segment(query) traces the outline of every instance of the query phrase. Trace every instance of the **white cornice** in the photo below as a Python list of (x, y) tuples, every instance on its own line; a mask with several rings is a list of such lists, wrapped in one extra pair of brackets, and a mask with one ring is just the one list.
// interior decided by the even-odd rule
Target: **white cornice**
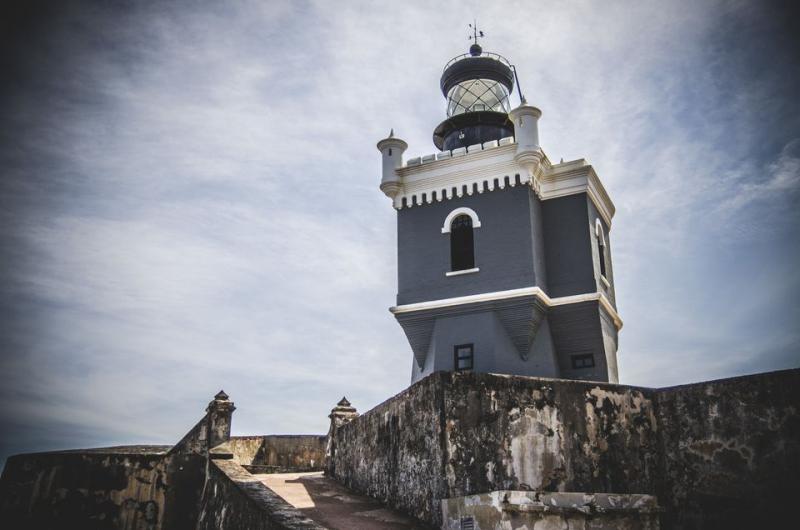
[(599, 292), (552, 298), (547, 295), (542, 289), (537, 286), (523, 288), (442, 299), (390, 307), (389, 311), (396, 315), (412, 312), (434, 309), (444, 308), (473, 303), (503, 300), (527, 296), (537, 296), (546, 306), (551, 307), (593, 301), (598, 301), (605, 311), (610, 315), (618, 331), (622, 328), (623, 323), (619, 315), (604, 293)]
[(585, 192), (590, 198), (608, 226), (611, 226), (611, 220), (615, 213), (615, 207), (595, 171), (593, 167), (582, 158), (574, 161), (553, 165), (544, 170), (539, 180), (539, 197), (544, 200)]
[(508, 143), (498, 147), (489, 147), (471, 152), (461, 152), (460, 155), (431, 161), (432, 154), (413, 165), (397, 168), (396, 173), (399, 178), (399, 189), (394, 198), (394, 208), (419, 206), (463, 196), (466, 185), (466, 195), (472, 195), (476, 184), (479, 193), (522, 184), (531, 185), (541, 200), (546, 200), (585, 192), (592, 201), (606, 224), (610, 227), (615, 211), (615, 207), (592, 166), (583, 159), (552, 165), (545, 155), (532, 176), (514, 160), (517, 143)]

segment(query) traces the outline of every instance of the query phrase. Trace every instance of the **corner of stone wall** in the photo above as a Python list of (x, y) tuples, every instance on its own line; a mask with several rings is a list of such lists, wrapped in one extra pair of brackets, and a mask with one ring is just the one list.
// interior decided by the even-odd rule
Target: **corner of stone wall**
[(306, 517), (276, 494), (239, 464), (232, 459), (212, 459), (209, 463), (208, 475), (201, 502), (201, 508), (197, 523), (196, 530), (270, 530), (274, 529), (289, 530), (325, 530), (325, 528)]
[(230, 401), (229, 397), (224, 391), (220, 391), (208, 405), (202, 419), (170, 450), (168, 454), (181, 453), (192, 453), (204, 455), (208, 455), (210, 450), (219, 445), (229, 441), (230, 437), (232, 414), (235, 409), (234, 403)]

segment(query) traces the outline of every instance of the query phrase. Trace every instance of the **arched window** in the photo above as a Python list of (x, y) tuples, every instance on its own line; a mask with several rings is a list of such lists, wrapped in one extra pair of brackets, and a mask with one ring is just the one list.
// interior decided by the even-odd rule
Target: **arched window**
[(601, 276), (607, 279), (606, 260), (606, 244), (602, 225), (599, 219), (596, 219), (595, 228), (595, 233), (597, 241), (598, 255)]
[(450, 226), (451, 266), (451, 271), (455, 271), (471, 269), (475, 268), (474, 251), (473, 224), (471, 216), (464, 214), (460, 214), (452, 222)]
[(451, 270), (445, 275), (452, 276), (468, 273), (479, 272), (479, 268), (475, 267), (474, 246), (474, 229), (481, 227), (481, 223), (475, 211), (466, 207), (459, 207), (450, 212), (445, 219), (442, 227), (441, 232), (450, 235), (451, 261)]

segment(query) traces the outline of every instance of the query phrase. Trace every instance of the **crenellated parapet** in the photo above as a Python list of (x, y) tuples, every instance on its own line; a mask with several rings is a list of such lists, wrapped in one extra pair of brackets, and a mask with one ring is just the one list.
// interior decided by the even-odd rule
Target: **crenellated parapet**
[(538, 150), (538, 155), (525, 154), (521, 157), (514, 137), (508, 137), (500, 140), (409, 159), (397, 167), (392, 166), (388, 179), (385, 172), (380, 188), (391, 198), (395, 209), (410, 208), (525, 185), (530, 186), (541, 201), (583, 193), (588, 195), (609, 227), (612, 222), (616, 208), (592, 165), (584, 159), (580, 159), (553, 164), (542, 150)]

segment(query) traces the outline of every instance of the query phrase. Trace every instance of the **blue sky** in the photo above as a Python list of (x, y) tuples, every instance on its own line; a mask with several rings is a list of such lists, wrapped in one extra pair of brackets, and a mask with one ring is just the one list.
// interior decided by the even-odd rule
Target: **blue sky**
[(380, 159), (374, 144), (392, 128), (410, 144), (410, 157), (435, 152), (430, 136), (446, 110), (437, 82), (444, 63), (467, 48), (467, 25), (475, 16), (487, 34), (483, 48), (504, 54), (517, 65), (526, 99), (542, 109), (540, 141), (551, 160), (587, 158), (595, 167), (618, 208), (611, 234), (618, 305), (625, 324), (620, 337), (620, 375), (622, 383), (659, 386), (800, 366), (800, 212), (800, 128), (797, 23), (778, 3), (760, 2), (267, 2), (81, 2), (19, 9), (3, 29), (5, 78), (0, 89), (0, 220), (2, 320), (0, 338), (0, 395), (3, 401), (0, 456), (26, 451), (131, 443), (173, 443), (195, 422), (212, 396), (223, 387), (236, 403), (235, 434), (326, 432), (329, 408), (344, 394), (363, 412), (408, 386), (412, 351), (388, 310), (396, 294), (395, 217), (387, 198), (378, 190)]

